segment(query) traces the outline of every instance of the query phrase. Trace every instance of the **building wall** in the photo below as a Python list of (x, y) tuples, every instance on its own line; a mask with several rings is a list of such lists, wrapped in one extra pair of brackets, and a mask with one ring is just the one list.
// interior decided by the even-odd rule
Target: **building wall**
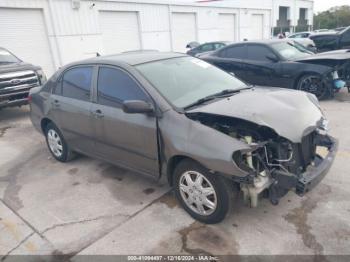
[[(252, 15), (263, 15), (262, 38), (269, 38), (271, 33), (272, 18), (271, 9), (271, 0), (236, 0), (234, 5), (225, 5), (221, 2), (217, 2), (215, 6), (185, 1), (181, 3), (176, 2), (148, 0), (149, 1), (116, 1), (112, 0), (100, 1), (80, 0), (80, 8), (72, 9), (72, 0), (0, 0), (0, 8), (22, 8), (39, 9), (43, 12), (53, 63), (56, 69), (63, 65), (76, 60), (94, 56), (98, 53), (104, 53), (99, 17), (99, 11), (130, 11), (137, 12), (139, 21), (141, 48), (146, 49), (157, 49), (161, 51), (173, 51), (172, 30), (172, 12), (190, 12), (196, 14), (196, 34), (192, 39), (200, 42), (213, 41), (217, 39), (219, 35), (218, 17), (220, 13), (229, 13), (235, 15), (235, 40), (252, 39), (251, 26)], [(49, 76), (54, 72), (48, 72)]]

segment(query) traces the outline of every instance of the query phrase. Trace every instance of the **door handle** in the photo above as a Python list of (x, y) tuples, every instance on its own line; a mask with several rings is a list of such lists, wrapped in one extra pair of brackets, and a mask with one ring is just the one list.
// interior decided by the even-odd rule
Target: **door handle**
[(104, 116), (104, 115), (100, 109), (97, 109), (94, 113), (93, 111), (93, 115), (97, 118), (103, 118)]

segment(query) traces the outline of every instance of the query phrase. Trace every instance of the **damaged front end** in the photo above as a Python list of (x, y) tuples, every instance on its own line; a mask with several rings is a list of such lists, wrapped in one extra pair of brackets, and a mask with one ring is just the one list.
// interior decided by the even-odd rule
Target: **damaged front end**
[(248, 144), (250, 148), (249, 150), (238, 150), (233, 153), (232, 158), (235, 165), (247, 174), (245, 177), (231, 177), (235, 182), (239, 183), (244, 195), (244, 201), (252, 207), (257, 207), (259, 196), (267, 196), (273, 204), (277, 204), (280, 198), (284, 196), (288, 191), (294, 189), (297, 194), (301, 196), (305, 194), (320, 182), (326, 174), (330, 167), (335, 157), (337, 146), (337, 141), (333, 138), (325, 134), (327, 120), (321, 119), (316, 127), (309, 128), (304, 134), (300, 142), (296, 143), (279, 135), (272, 129), (268, 127), (255, 124), (255, 123), (237, 118), (207, 114), (197, 113), (188, 115), (190, 118)]
[(318, 54), (298, 60), (298, 62), (308, 63), (310, 64), (330, 67), (332, 69), (328, 73), (323, 75), (322, 81), (326, 86), (331, 87), (329, 91), (331, 92), (331, 96), (336, 93), (344, 87), (347, 87), (350, 93), (350, 50), (338, 50), (334, 51), (328, 52)]

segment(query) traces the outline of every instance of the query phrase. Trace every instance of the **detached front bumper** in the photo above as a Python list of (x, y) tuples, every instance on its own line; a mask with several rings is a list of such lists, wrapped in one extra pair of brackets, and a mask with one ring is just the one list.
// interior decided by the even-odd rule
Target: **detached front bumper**
[(327, 149), (326, 155), (322, 157), (318, 155), (314, 158), (313, 163), (308, 166), (305, 172), (298, 175), (279, 170), (274, 171), (272, 175), (274, 179), (274, 182), (269, 189), (269, 197), (272, 203), (278, 202), (278, 199), (285, 195), (289, 190), (295, 189), (296, 194), (302, 196), (311, 190), (324, 178), (331, 167), (335, 158), (338, 146), (338, 141), (334, 138), (328, 135), (324, 135), (318, 134), (316, 140), (316, 145), (323, 148)]
[(301, 196), (302, 196), (306, 193), (314, 188), (325, 176), (331, 167), (335, 158), (338, 146), (338, 140), (328, 135), (319, 135), (318, 140), (318, 145), (325, 147), (329, 150), (326, 156), (322, 158), (321, 156), (317, 155), (314, 162), (315, 164), (307, 169), (307, 171), (301, 174), (301, 178), (297, 181), (296, 188), (296, 193)]

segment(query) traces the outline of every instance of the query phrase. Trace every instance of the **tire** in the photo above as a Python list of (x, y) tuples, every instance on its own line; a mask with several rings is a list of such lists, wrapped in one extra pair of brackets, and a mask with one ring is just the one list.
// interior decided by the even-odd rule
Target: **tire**
[[(212, 174), (205, 168), (196, 162), (189, 160), (183, 160), (175, 168), (173, 176), (173, 184), (176, 198), (184, 209), (195, 219), (203, 223), (210, 224), (220, 223), (226, 216), (229, 213), (231, 206), (233, 194), (233, 183), (230, 188), (229, 181), (222, 177)], [(190, 184), (191, 180), (194, 183), (198, 184)], [(213, 194), (209, 194), (212, 190)], [(196, 180), (197, 177), (200, 180)], [(211, 205), (206, 206), (209, 203)]]
[(73, 159), (75, 155), (69, 148), (62, 134), (58, 128), (52, 123), (50, 123), (46, 126), (45, 131), (46, 142), (50, 152), (55, 159), (61, 162), (67, 162)]
[(331, 93), (331, 91), (321, 80), (319, 75), (315, 74), (306, 74), (299, 79), (296, 86), (296, 89), (299, 90), (311, 93), (313, 94), (320, 100), (330, 97)]

